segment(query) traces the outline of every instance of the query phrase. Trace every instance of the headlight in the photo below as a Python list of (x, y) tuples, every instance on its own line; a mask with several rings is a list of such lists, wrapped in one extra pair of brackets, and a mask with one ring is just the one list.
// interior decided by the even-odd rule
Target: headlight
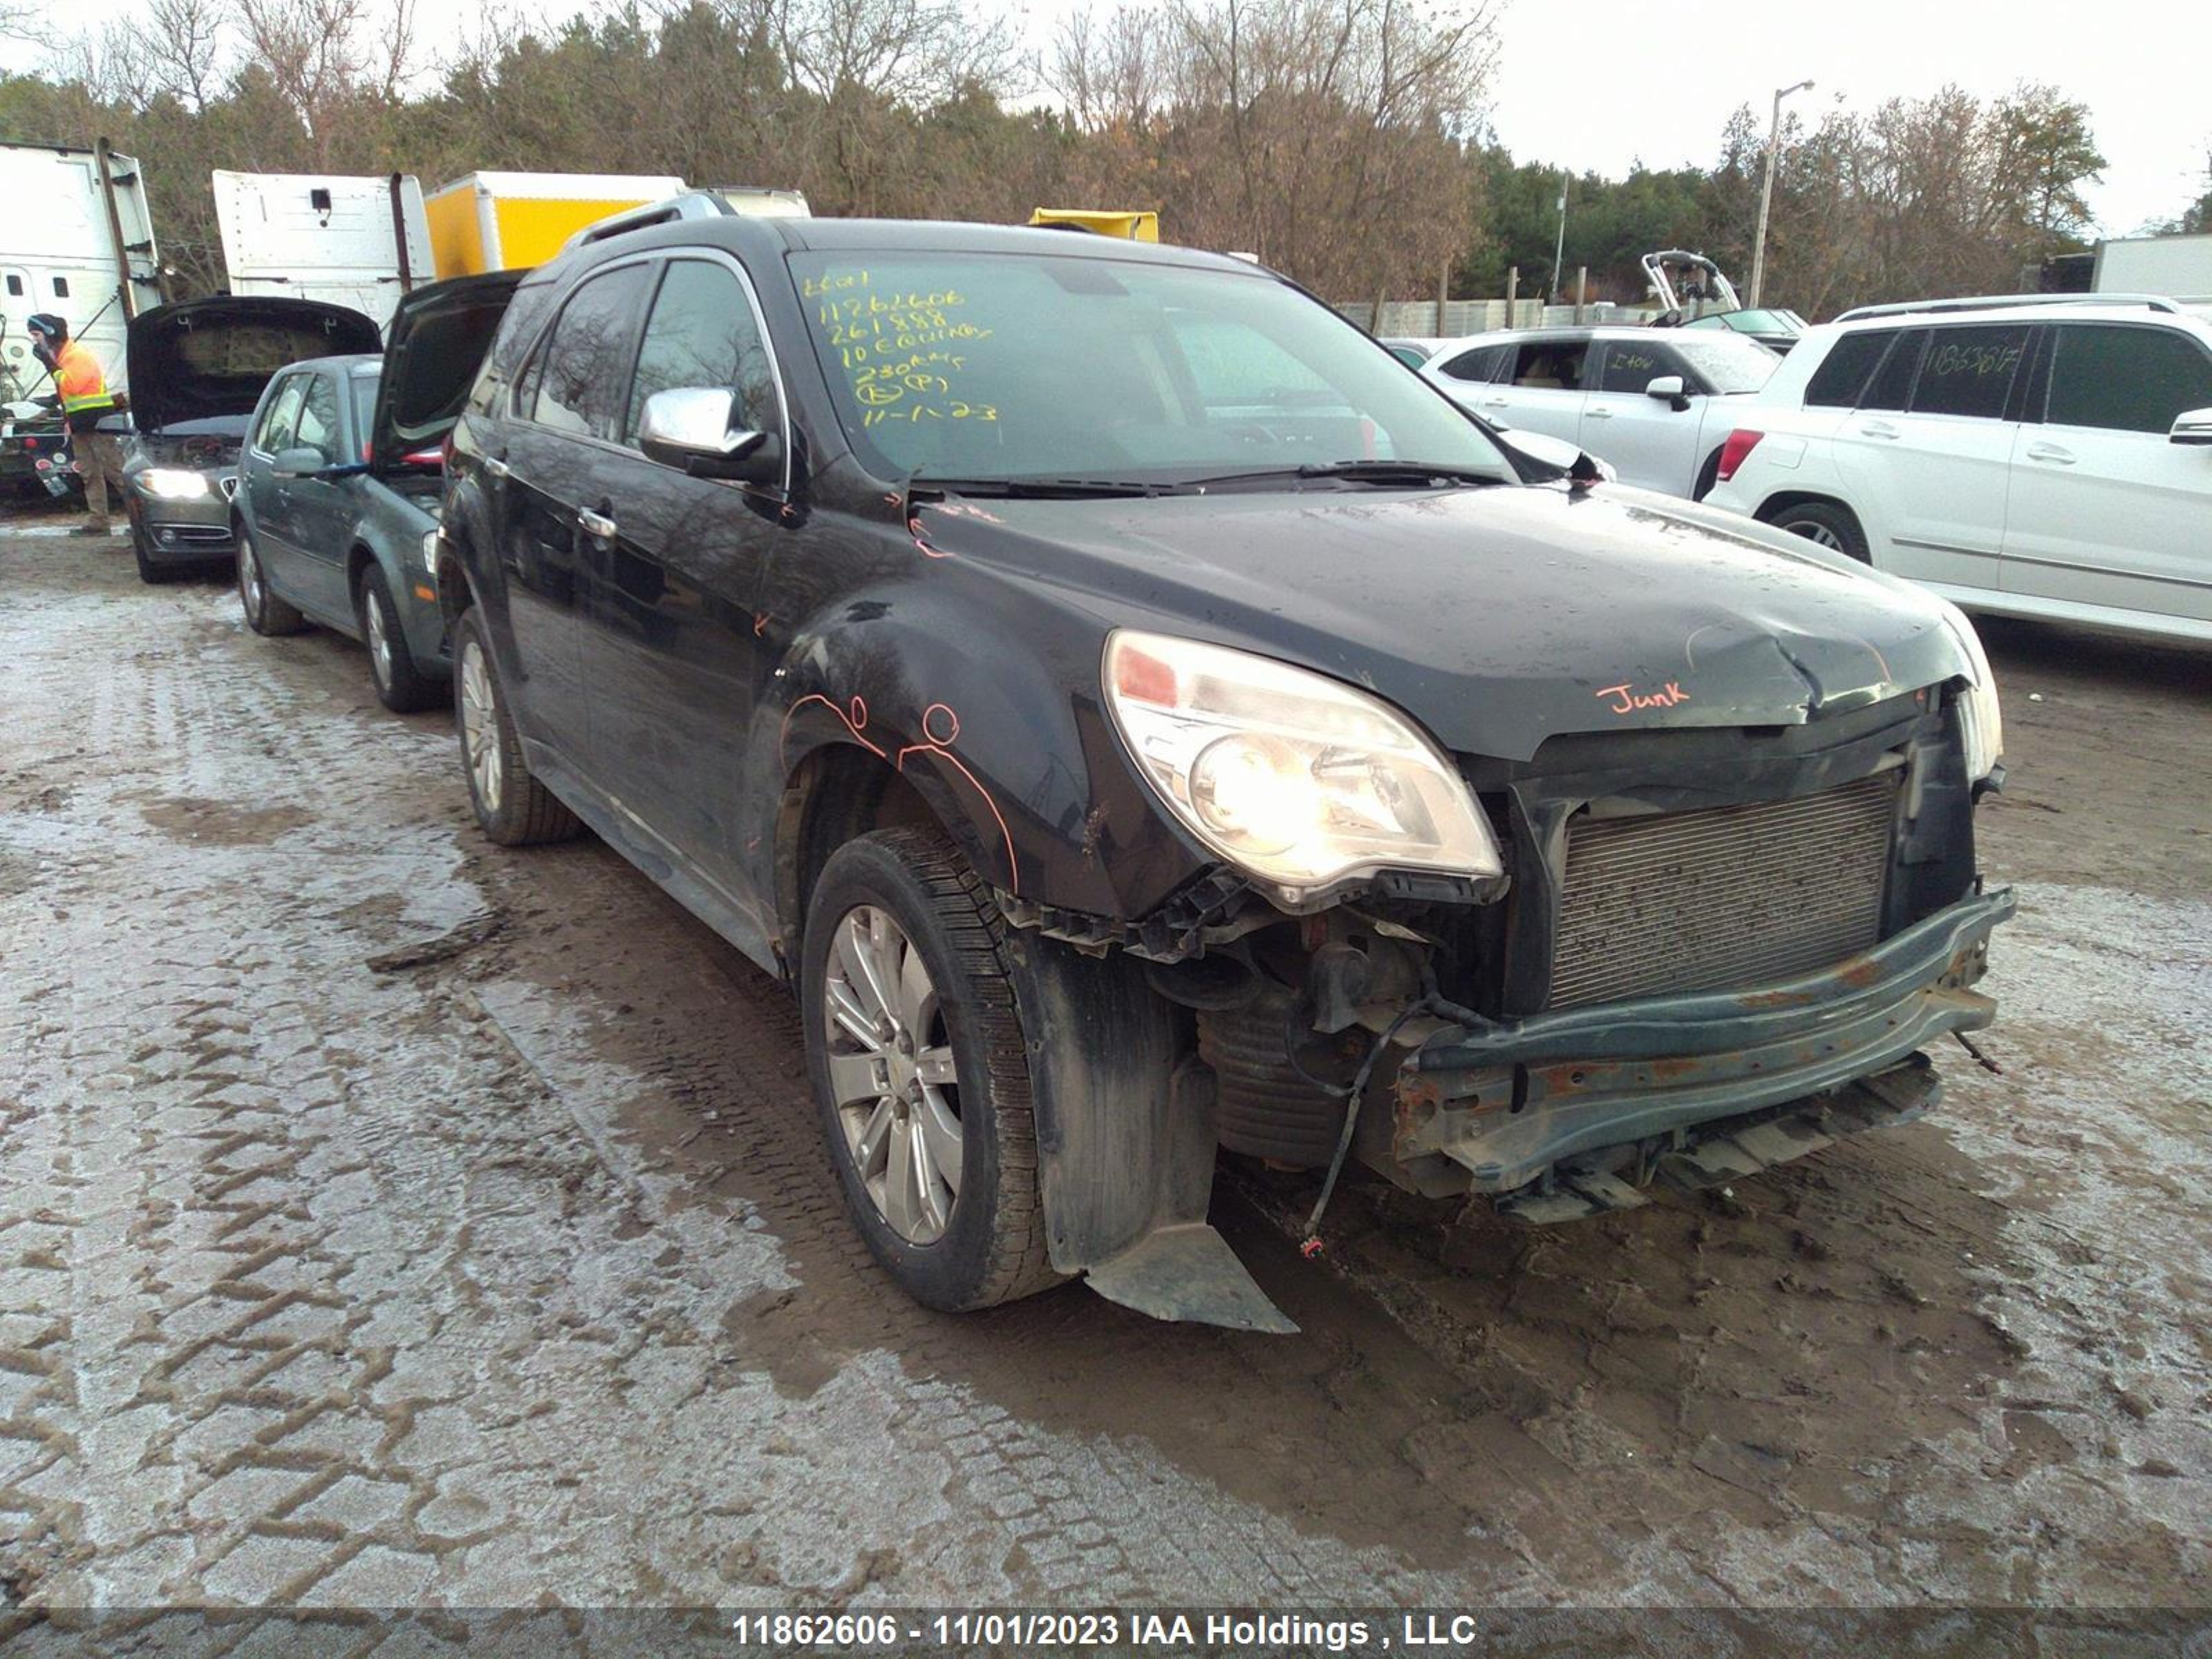
[(434, 528), (423, 533), (420, 544), (420, 556), (422, 567), (426, 573), (435, 574), (440, 532)]
[(204, 498), (210, 494), (210, 480), (202, 473), (185, 469), (151, 467), (138, 474), (139, 485), (146, 494), (162, 500), (185, 501)]
[(1119, 629), (1108, 639), (1103, 670), (1109, 708), (1139, 769), (1176, 817), (1213, 852), (1273, 889), (1294, 908), (1337, 884), (1386, 869), (1425, 869), (1480, 879), (1503, 873), (1498, 852), (1475, 802), (1448, 758), (1413, 723), (1376, 697), (1316, 673), (1237, 650), (1155, 635)]
[(1993, 672), (1972, 622), (1955, 605), (1943, 601), (1944, 617), (1969, 660), (1972, 684), (1960, 706), (1970, 781), (1978, 782), (1990, 776), (2002, 757), (2003, 743), (2001, 706)]

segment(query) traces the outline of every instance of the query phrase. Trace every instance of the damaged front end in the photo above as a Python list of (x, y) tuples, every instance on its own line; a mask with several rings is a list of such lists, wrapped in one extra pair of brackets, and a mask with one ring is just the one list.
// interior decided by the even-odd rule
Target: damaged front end
[[(1279, 1167), (1326, 1171), (1322, 1201), (1350, 1156), (1424, 1196), (1483, 1196), (1520, 1220), (1554, 1223), (1643, 1203), (1658, 1185), (1687, 1189), (1734, 1180), (1929, 1109), (1940, 1091), (1925, 1046), (1990, 1024), (1995, 1005), (1978, 991), (1992, 931), (2016, 908), (2010, 890), (1984, 890), (1974, 867), (1972, 808), (1981, 788), (1962, 692), (1936, 686), (1832, 714), (1816, 725), (1563, 735), (1524, 763), (1459, 762), (1498, 838), (1503, 879), (1457, 892), (1382, 879), (1325, 908), (1293, 915), (1258, 896), (1209, 904), (1204, 926), (1177, 930), (1177, 950), (1145, 951), (1142, 934), (1090, 948), (1125, 964), (1142, 951), (1146, 987), (1175, 1012), (1174, 1087), (1160, 1102), (1159, 1145), (1183, 1138), (1182, 1200), (1161, 1211), (1185, 1232), (1081, 1262), (1105, 1293), (1154, 1313), (1266, 1328), (1243, 1275), (1223, 1300), (1224, 1246), (1202, 1225), (1204, 1184), (1194, 1161), (1216, 1146)], [(1194, 1222), (1206, 1240), (1179, 1276), (1171, 1249)], [(1031, 927), (1073, 940), (1046, 917), (1023, 916)]]

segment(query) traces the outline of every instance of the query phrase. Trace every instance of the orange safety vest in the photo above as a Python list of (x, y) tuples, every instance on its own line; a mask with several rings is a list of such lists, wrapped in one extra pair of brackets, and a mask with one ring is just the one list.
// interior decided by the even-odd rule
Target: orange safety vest
[(81, 343), (73, 339), (65, 342), (56, 356), (54, 372), (65, 414), (73, 418), (84, 414), (95, 414), (114, 408), (114, 399), (106, 385), (103, 373), (94, 354)]

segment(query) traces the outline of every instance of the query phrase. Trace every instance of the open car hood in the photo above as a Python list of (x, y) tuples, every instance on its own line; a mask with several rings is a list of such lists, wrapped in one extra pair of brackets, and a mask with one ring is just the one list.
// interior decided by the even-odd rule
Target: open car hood
[(368, 461), (379, 471), (398, 467), (407, 457), (439, 446), (455, 424), (512, 296), (527, 271), (514, 270), (458, 277), (417, 288), (402, 299), (392, 320), (371, 428)]
[(289, 363), (326, 356), (375, 353), (380, 349), (378, 326), (370, 318), (351, 308), (319, 301), (267, 296), (220, 296), (157, 307), (131, 319), (126, 335), (130, 396), (137, 430), (150, 433), (179, 421), (250, 415), (271, 378)]

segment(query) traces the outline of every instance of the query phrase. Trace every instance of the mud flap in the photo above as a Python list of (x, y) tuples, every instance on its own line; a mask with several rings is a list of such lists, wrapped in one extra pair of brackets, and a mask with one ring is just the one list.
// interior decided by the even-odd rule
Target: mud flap
[(1217, 1143), (1211, 1071), (1191, 1061), (1178, 1067), (1173, 1016), (1131, 957), (1089, 957), (1060, 942), (1020, 932), (1008, 940), (1030, 1048), (1042, 1195), (1052, 1264), (1062, 1273), (1087, 1275), (1094, 1289), (1118, 1304), (1161, 1319), (1212, 1323), (1235, 1329), (1288, 1333), (1297, 1328), (1273, 1306), (1207, 1220)]
[(1897, 1066), (1837, 1090), (1758, 1113), (1705, 1126), (1648, 1162), (1649, 1180), (1640, 1184), (1624, 1179), (1617, 1170), (1562, 1168), (1538, 1184), (1497, 1200), (1499, 1212), (1531, 1224), (1548, 1224), (1641, 1206), (1649, 1201), (1650, 1180), (1687, 1192), (1726, 1184), (1820, 1150), (1846, 1136), (1910, 1121), (1923, 1115), (1940, 1097), (1941, 1082), (1925, 1054), (1915, 1054)]
[(1088, 1285), (1109, 1300), (1162, 1320), (1194, 1322), (1271, 1334), (1296, 1334), (1299, 1328), (1261, 1290), (1224, 1240), (1212, 1226), (1201, 1221), (1157, 1227), (1132, 1249), (1087, 1270)]

